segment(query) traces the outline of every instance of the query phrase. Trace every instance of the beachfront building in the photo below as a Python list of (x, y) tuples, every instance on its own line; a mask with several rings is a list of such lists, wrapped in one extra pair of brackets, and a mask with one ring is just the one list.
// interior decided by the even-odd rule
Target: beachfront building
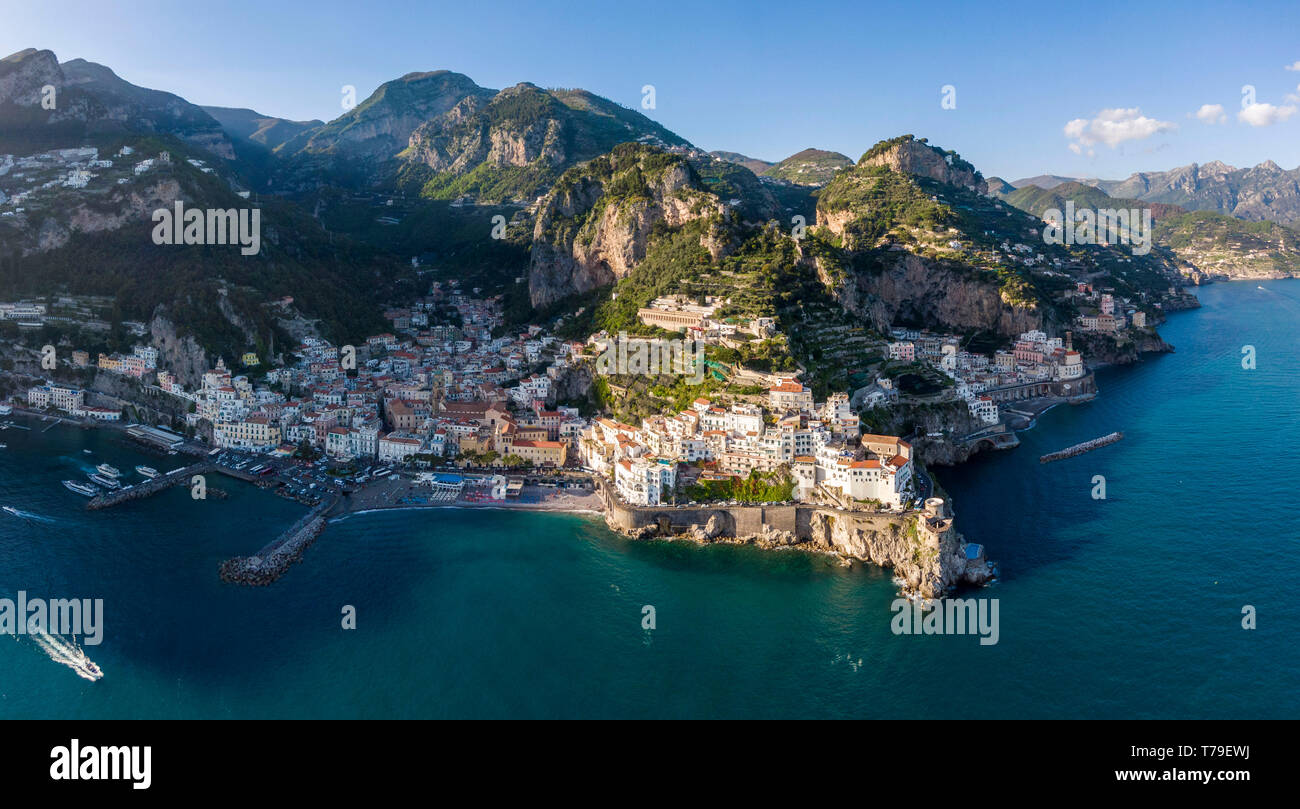
[(222, 448), (250, 448), (254, 449), (278, 446), (281, 442), (281, 430), (279, 425), (263, 415), (252, 415), (241, 421), (218, 422), (214, 427), (213, 439), (216, 446)]
[(614, 466), (616, 491), (627, 504), (643, 506), (657, 505), (667, 500), (676, 486), (676, 463), (670, 459), (647, 456), (621, 460)]
[(47, 384), (29, 389), (27, 396), (29, 407), (41, 409), (52, 407), (69, 412), (73, 410), (82, 408), (84, 404), (85, 392), (81, 390), (67, 386), (54, 384)]
[(535, 466), (544, 466), (563, 467), (567, 458), (567, 444), (559, 441), (541, 440), (514, 440), (511, 446), (509, 452), (531, 463)]
[(401, 461), (421, 451), (422, 441), (417, 436), (405, 433), (391, 433), (379, 437), (377, 445), (377, 457), (379, 461)]

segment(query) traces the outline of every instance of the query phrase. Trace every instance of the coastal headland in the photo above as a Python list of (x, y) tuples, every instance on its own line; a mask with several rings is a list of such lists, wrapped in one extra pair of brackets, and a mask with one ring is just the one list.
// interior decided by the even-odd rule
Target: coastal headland
[(941, 597), (965, 585), (982, 586), (996, 577), (995, 566), (987, 561), (982, 545), (967, 543), (955, 529), (948, 505), (940, 498), (930, 498), (921, 512), (887, 512), (839, 508), (813, 504), (726, 504), (634, 506), (622, 502), (609, 486), (601, 486), (606, 524), (613, 530), (635, 539), (684, 539), (706, 544), (715, 542), (749, 544), (771, 549), (788, 548), (833, 554), (848, 562), (858, 561), (892, 569), (905, 595), (932, 599)]

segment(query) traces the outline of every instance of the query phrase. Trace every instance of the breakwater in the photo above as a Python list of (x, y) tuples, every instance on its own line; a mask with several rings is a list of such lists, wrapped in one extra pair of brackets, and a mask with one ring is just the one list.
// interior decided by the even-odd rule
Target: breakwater
[(1107, 435), (1069, 447), (1063, 450), (1040, 456), (1039, 462), (1044, 464), (1063, 459), (1077, 456), (1122, 440), (1124, 436), (1122, 432), (1114, 432)]
[(292, 565), (300, 560), (303, 552), (313, 543), (325, 526), (327, 512), (340, 501), (339, 495), (320, 503), (297, 521), (274, 541), (253, 556), (232, 558), (221, 563), (218, 570), (221, 581), (249, 586), (266, 586), (280, 578)]
[(102, 493), (92, 498), (87, 504), (87, 510), (97, 510), (107, 508), (125, 502), (150, 496), (173, 486), (187, 484), (195, 474), (205, 474), (215, 470), (215, 466), (208, 463), (198, 463), (190, 466), (173, 470), (156, 478), (124, 488)]

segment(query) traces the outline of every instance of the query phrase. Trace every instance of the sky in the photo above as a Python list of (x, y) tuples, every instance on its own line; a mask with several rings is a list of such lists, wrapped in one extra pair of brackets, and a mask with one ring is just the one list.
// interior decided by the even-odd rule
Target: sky
[[(908, 132), (960, 153), (988, 175), (1011, 180), (1044, 173), (1108, 179), (1216, 160), (1243, 167), (1270, 159), (1288, 169), (1300, 166), (1300, 3), (1257, 0), (1246, 10), (1209, 2), (1047, 3), (1041, 2), (718, 2), (594, 3), (500, 0), (476, 3), (297, 0), (223, 0), (217, 3), (0, 0), (0, 55), (32, 47), (52, 50), (62, 62), (79, 57), (106, 65), (131, 83), (173, 92), (197, 104), (246, 107), (281, 118), (330, 120), (340, 114), (343, 88), (352, 85), (361, 101), (381, 83), (409, 72), (442, 69), (464, 73), (483, 87), (502, 88), (525, 80), (544, 87), (581, 87), (643, 112), (704, 150), (723, 149), (775, 161), (809, 146), (838, 151), (856, 159), (876, 141)], [(654, 109), (642, 109), (646, 85), (654, 87)]]

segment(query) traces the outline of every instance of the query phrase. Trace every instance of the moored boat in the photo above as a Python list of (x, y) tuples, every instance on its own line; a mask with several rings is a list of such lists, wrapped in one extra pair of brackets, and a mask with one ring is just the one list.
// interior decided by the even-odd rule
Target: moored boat
[(155, 469), (151, 467), (142, 465), (138, 465), (134, 468), (136, 472), (145, 477), (151, 479), (159, 477), (160, 473)]
[(88, 476), (91, 481), (104, 487), (113, 490), (120, 488), (121, 484), (115, 479), (98, 473), (95, 473)]
[(73, 480), (64, 480), (63, 485), (71, 491), (89, 497), (95, 496), (99, 491), (92, 485)]
[(99, 473), (108, 477), (116, 478), (121, 476), (122, 474), (118, 469), (106, 463), (101, 463), (95, 468)]

